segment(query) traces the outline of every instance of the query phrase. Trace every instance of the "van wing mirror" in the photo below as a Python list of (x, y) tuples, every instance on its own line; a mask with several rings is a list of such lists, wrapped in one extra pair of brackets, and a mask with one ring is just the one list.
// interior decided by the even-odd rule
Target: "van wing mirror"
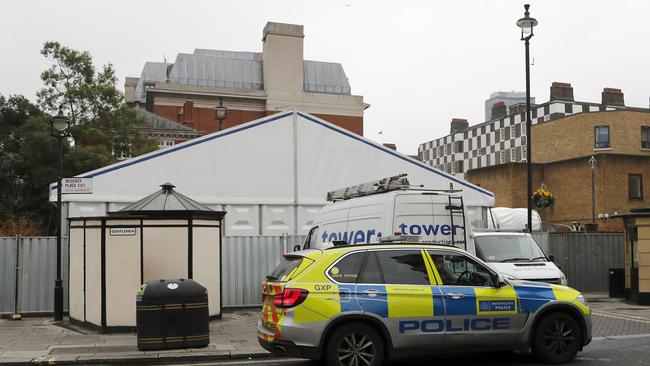
[(555, 255), (553, 254), (549, 254), (548, 257), (551, 262), (554, 262), (555, 260)]
[(301, 249), (300, 245), (298, 244), (296, 244), (293, 248), (294, 253), (296, 251), (300, 251)]

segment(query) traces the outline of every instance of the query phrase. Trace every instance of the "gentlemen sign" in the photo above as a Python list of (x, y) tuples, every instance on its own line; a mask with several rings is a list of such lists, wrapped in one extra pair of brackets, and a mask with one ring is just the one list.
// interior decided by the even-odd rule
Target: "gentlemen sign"
[(110, 236), (135, 236), (136, 234), (136, 230), (135, 228), (121, 227), (119, 228), (110, 228)]
[(62, 194), (92, 194), (92, 178), (62, 178)]

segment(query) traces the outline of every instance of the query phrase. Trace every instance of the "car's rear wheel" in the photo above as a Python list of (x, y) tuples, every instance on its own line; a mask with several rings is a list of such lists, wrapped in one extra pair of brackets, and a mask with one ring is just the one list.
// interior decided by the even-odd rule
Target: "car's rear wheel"
[(379, 366), (383, 364), (384, 358), (384, 346), (383, 341), (379, 334), (371, 327), (364, 324), (356, 323), (352, 323), (343, 326), (335, 330), (330, 339), (327, 345), (325, 356), (326, 362), (328, 366)]
[(536, 327), (532, 345), (532, 349), (535, 355), (545, 362), (553, 364), (561, 364), (571, 361), (579, 351), (582, 338), (580, 327), (575, 320), (568, 314), (559, 312), (555, 312), (545, 316)]

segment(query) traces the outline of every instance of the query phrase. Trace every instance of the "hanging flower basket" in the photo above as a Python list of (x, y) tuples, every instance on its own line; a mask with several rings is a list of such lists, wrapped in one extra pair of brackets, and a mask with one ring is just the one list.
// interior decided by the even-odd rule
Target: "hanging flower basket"
[(552, 193), (542, 184), (541, 188), (537, 189), (533, 194), (531, 198), (533, 204), (537, 209), (541, 210), (548, 207), (552, 207), (554, 203), (555, 199)]

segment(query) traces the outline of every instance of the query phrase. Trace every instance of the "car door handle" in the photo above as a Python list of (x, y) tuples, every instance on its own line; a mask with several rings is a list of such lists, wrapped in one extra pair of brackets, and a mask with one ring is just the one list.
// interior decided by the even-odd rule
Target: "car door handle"
[(459, 299), (465, 297), (465, 294), (458, 292), (449, 292), (451, 293), (447, 293), (445, 296), (452, 299)]
[(366, 290), (362, 291), (362, 294), (366, 295), (370, 297), (374, 297), (380, 294), (380, 291), (373, 289), (368, 289), (370, 290)]

